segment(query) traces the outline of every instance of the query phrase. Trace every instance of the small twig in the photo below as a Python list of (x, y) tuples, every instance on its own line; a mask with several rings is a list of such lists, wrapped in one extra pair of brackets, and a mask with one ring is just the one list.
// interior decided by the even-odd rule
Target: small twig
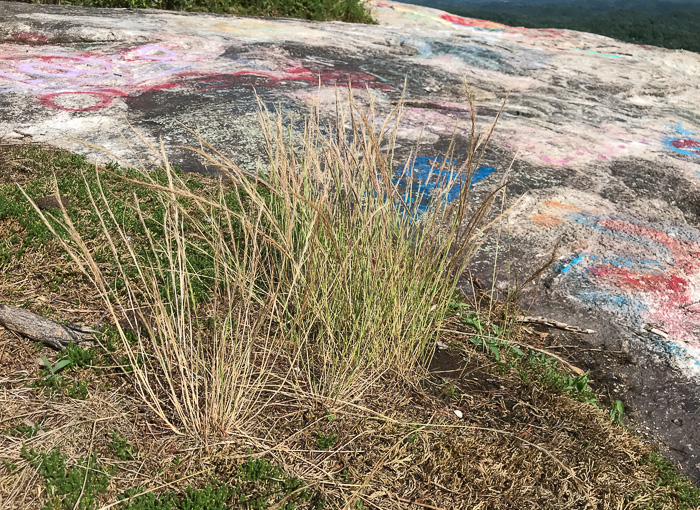
[(582, 369), (578, 368), (559, 356), (544, 349), (541, 349), (528, 344), (523, 343), (519, 343), (520, 346), (525, 347), (532, 350), (546, 354), (546, 355), (555, 359), (563, 364), (567, 366), (574, 372), (578, 375), (581, 375), (585, 373)]
[(93, 423), (90, 444), (88, 448), (88, 455), (86, 461), (85, 474), (83, 482), (80, 493), (74, 505), (73, 510), (76, 510), (78, 507), (81, 499), (82, 499), (89, 474), (90, 468), (90, 462), (91, 458), (90, 453), (92, 449), (94, 441), (96, 427), (97, 423), (101, 419), (96, 419)]
[(666, 339), (668, 338), (668, 333), (655, 327), (652, 325), (647, 325), (643, 328), (651, 333)]
[(536, 317), (532, 316), (518, 316), (515, 321), (522, 323), (530, 323), (539, 324), (560, 329), (567, 331), (580, 333), (591, 334), (595, 333), (595, 330), (582, 328), (558, 321), (539, 316)]
[[(578, 368), (559, 356), (546, 350), (518, 341), (504, 340), (497, 337), (481, 335), (481, 338), (489, 338), (497, 340), (503, 340), (507, 345), (510, 344), (514, 346), (519, 346), (534, 350), (545, 354), (559, 361), (570, 368), (574, 372), (581, 376), (584, 372), (582, 369)], [(472, 334), (455, 330), (443, 330), (444, 332), (463, 335), (466, 336), (476, 336)]]
[[(679, 307), (680, 309), (687, 310), (691, 307), (695, 306), (696, 305), (700, 305), (700, 300), (698, 300), (696, 301), (684, 304)], [(689, 310), (689, 311), (693, 312), (697, 312), (694, 310)]]

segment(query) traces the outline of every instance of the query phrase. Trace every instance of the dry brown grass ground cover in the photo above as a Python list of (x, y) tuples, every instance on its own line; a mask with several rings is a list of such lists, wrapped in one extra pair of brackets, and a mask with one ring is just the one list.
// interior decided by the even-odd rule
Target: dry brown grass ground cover
[[(699, 498), (690, 484), (671, 475), (646, 444), (612, 420), (585, 385), (577, 390), (541, 355), (524, 347), (539, 342), (512, 322), (515, 311), (481, 293), (467, 296), (453, 290), (489, 220), (486, 210), (462, 197), (453, 207), (438, 207), (419, 223), (410, 215), (405, 194), (399, 204), (386, 198), (397, 192), (379, 182), (391, 182), (391, 161), (381, 149), (383, 133), (391, 140), (391, 122), (377, 132), (370, 116), (350, 117), (339, 125), (353, 125), (354, 137), (328, 137), (310, 123), (305, 137), (290, 148), (282, 122), (266, 123), (272, 170), (264, 181), (253, 180), (216, 153), (207, 153), (229, 176), (228, 182), (170, 171), (142, 173), (115, 168), (94, 168), (77, 156), (37, 147), (0, 147), (0, 303), (24, 306), (51, 319), (103, 327), (87, 363), (60, 371), (58, 385), (46, 385), (52, 374), (36, 362), (41, 354), (55, 367), (60, 356), (0, 328), (0, 507), (5, 508), (431, 508), (694, 508)], [(56, 187), (70, 202), (45, 218), (64, 241), (56, 241), (16, 184), (32, 199), (48, 196)], [(477, 163), (483, 138), (474, 131), (466, 174)], [(203, 496), (207, 483), (224, 487), (222, 496)], [(160, 503), (138, 494), (158, 494)], [(349, 169), (366, 176), (359, 182)]]

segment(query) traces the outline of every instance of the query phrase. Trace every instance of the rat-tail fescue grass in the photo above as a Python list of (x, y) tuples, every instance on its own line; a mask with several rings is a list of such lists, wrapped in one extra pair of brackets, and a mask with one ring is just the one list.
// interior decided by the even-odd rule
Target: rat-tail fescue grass
[[(335, 117), (329, 120), (312, 107), (301, 130), (280, 113), (270, 113), (261, 102), (259, 119), (267, 150), (267, 160), (256, 175), (243, 170), (204, 140), (197, 140), (199, 148), (190, 148), (221, 176), (217, 185), (195, 189), (170, 165), (162, 148), (157, 151), (164, 164), (158, 171), (138, 170), (120, 173), (127, 185), (148, 188), (159, 202), (158, 214), (147, 213), (136, 193), (130, 206), (137, 213), (138, 225), (130, 230), (119, 221), (98, 174), (84, 178), (98, 184), (89, 195), (105, 238), (105, 247), (86, 245), (64, 208), (62, 218), (42, 216), (99, 291), (128, 354), (137, 391), (154, 412), (176, 432), (200, 437), (241, 427), (283, 396), (287, 398), (353, 401), (374, 384), (391, 380), (412, 383), (419, 379), (430, 358), (457, 283), (493, 219), (489, 208), (506, 177), (478, 203), (472, 203), (469, 188), (494, 126), (479, 134), (473, 113), (461, 167), (447, 171), (448, 160), (458, 151), (456, 139), (432, 178), (431, 196), (426, 206), (426, 186), (397, 187), (397, 163), (404, 163), (404, 177), (410, 178), (411, 160), (396, 162), (394, 154), (401, 117), (401, 103), (382, 120), (377, 119), (372, 102), (361, 108), (350, 93), (346, 101), (339, 101)], [(467, 87), (467, 100), (475, 110)]]

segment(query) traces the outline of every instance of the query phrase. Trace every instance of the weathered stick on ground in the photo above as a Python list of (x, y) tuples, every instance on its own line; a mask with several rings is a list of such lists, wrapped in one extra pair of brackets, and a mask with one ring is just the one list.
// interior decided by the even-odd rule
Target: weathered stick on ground
[(13, 306), (0, 304), (0, 325), (21, 335), (43, 343), (57, 350), (62, 350), (71, 342), (77, 343), (92, 339), (92, 335), (98, 332), (89, 328), (71, 324), (59, 324), (27, 310)]
[(595, 333), (595, 331), (591, 329), (587, 329), (574, 326), (561, 322), (543, 317), (523, 316), (518, 316), (516, 320), (518, 322), (539, 324), (560, 329), (567, 331), (589, 334)]

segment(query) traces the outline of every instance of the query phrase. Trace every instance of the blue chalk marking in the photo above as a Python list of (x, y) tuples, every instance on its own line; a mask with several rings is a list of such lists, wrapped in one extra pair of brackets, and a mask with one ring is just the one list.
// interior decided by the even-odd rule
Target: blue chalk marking
[(432, 56), (432, 50), (430, 45), (427, 41), (423, 40), (421, 42), (415, 45), (415, 46), (418, 51), (419, 56), (423, 57), (427, 57)]
[(696, 366), (700, 366), (700, 360), (692, 357), (688, 352), (687, 348), (682, 346), (671, 340), (666, 339), (660, 336), (650, 332), (648, 332), (648, 337), (651, 341), (652, 350), (653, 350), (661, 354), (665, 354), (670, 358), (675, 357), (687, 360), (692, 359)]
[[(675, 136), (668, 137), (663, 140), (663, 143), (666, 148), (674, 152), (700, 158), (700, 139), (694, 138), (695, 132), (684, 128), (682, 122), (676, 122), (675, 124), (669, 123), (665, 124), (674, 131), (676, 135), (681, 135), (682, 138)], [(685, 146), (679, 147), (677, 145), (681, 138), (685, 141)]]
[(570, 260), (571, 261), (567, 264), (558, 264), (557, 267), (559, 270), (561, 274), (566, 274), (572, 267), (577, 265), (578, 264), (583, 260), (585, 256), (582, 254), (577, 256)]
[(629, 297), (617, 295), (604, 291), (587, 291), (583, 290), (574, 295), (583, 302), (613, 311), (622, 311), (628, 315), (632, 313), (636, 314), (630, 317), (641, 328), (641, 320), (637, 315), (647, 309), (645, 305), (639, 300), (630, 301)]
[[(660, 266), (664, 265), (660, 261), (653, 259), (641, 259), (630, 257), (620, 256), (604, 257), (592, 256), (594, 255), (588, 257), (592, 262), (609, 264), (615, 267), (624, 267), (630, 269), (642, 267), (649, 270), (649, 266), (656, 265)], [(651, 271), (655, 273), (655, 270)]]
[[(469, 179), (469, 188), (489, 177), (496, 169), (489, 166), (481, 166), (474, 171), (471, 177), (457, 172), (452, 172), (435, 167), (440, 163), (458, 164), (455, 160), (433, 157), (424, 157), (420, 156), (415, 158), (413, 164), (402, 167), (391, 181), (403, 191), (402, 198), (407, 205), (415, 204), (415, 209), (419, 214), (427, 211), (431, 201), (442, 193), (446, 186), (451, 186), (443, 196), (444, 203), (450, 203), (459, 198), (462, 189)], [(416, 204), (416, 200), (421, 200)]]
[(483, 180), (496, 171), (496, 169), (492, 167), (488, 166), (480, 166), (475, 172), (472, 178), (471, 186)]

